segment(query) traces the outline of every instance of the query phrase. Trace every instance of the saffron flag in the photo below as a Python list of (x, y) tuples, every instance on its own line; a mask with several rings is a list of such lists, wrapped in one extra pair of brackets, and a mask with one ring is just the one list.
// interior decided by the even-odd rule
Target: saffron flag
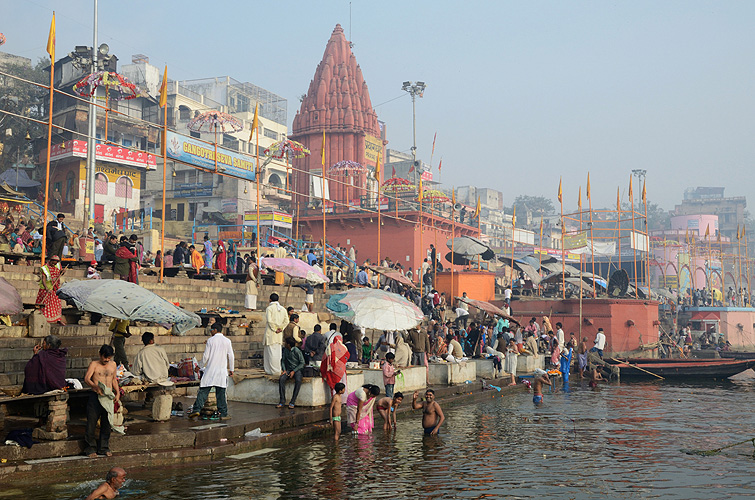
[(378, 152), (375, 171), (375, 178), (378, 183), (378, 185), (381, 181), (381, 172), (380, 163), (381, 155), (381, 151), (379, 150)]
[(252, 140), (254, 133), (258, 128), (259, 124), (259, 120), (258, 113), (259, 104), (258, 102), (255, 106), (255, 111), (252, 122), (250, 135), (249, 142), (252, 142)]
[(434, 153), (435, 146), (437, 135), (437, 131), (434, 135), (433, 143), (431, 153), (431, 158)]
[(51, 58), (53, 65), (55, 61), (56, 30), (55, 13), (53, 10), (53, 14), (49, 33), (48, 38), (46, 49)]
[(740, 230), (739, 223), (737, 227), (736, 239), (739, 240), (740, 240)]
[(452, 188), (452, 210), (455, 205), (456, 205), (455, 188)]
[(414, 164), (412, 162), (412, 165), (408, 171), (408, 173), (414, 172), (415, 168)]
[(162, 82), (160, 88), (159, 107), (165, 107), (167, 104), (167, 64), (165, 67)]
[(441, 160), (440, 159), (438, 170), (439, 174), (441, 173), (442, 163), (442, 157)]
[(395, 177), (396, 175), (396, 170), (394, 165), (392, 168), (392, 177)]
[(419, 188), (418, 201), (421, 203), (423, 200), (423, 184), (421, 176), (420, 178), (419, 184)]
[(586, 194), (588, 200), (592, 199), (591, 198), (591, 194), (590, 175), (588, 171), (587, 181)]
[(706, 228), (705, 236), (707, 239), (710, 235), (710, 231), (709, 230), (710, 228), (709, 223)]
[(688, 245), (689, 243), (689, 230), (688, 228), (685, 232), (685, 240)]
[(581, 189), (581, 186), (579, 186), (578, 197), (578, 206), (580, 212), (582, 209)]
[(475, 211), (473, 217), (474, 218), (475, 218), (479, 217), (481, 209), (480, 197), (478, 197)]
[(543, 217), (541, 213), (540, 230), (540, 237), (542, 241), (543, 231)]
[(633, 192), (632, 177), (630, 173), (629, 195), (630, 200), (633, 200)]
[(620, 195), (619, 188), (617, 188), (617, 205), (616, 203), (617, 208), (617, 212), (620, 212), (621, 210), (620, 199)]
[(321, 149), (321, 159), (323, 170), (323, 176), (324, 178), (325, 169), (324, 171), (325, 163), (325, 131), (323, 130), (322, 140)]
[(560, 177), (558, 192), (558, 199), (559, 203), (562, 203), (562, 180)]
[(647, 205), (647, 201), (646, 184), (644, 180), (643, 181), (642, 196), (642, 200), (643, 204)]
[[(512, 227), (514, 227), (515, 229), (516, 223), (516, 205), (514, 205), (513, 208), (512, 223)], [(512, 234), (512, 240), (513, 238), (513, 232)]]

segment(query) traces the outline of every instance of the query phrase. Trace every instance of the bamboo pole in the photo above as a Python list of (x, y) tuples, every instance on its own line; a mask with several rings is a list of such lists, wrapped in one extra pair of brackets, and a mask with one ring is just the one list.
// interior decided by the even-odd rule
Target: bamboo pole
[(565, 253), (564, 244), (565, 224), (563, 208), (563, 199), (561, 187), (561, 182), (560, 180), (559, 191), (559, 197), (561, 217), (560, 219), (561, 227), (561, 243), (562, 265), (562, 299), (565, 299)]
[[(591, 194), (589, 178), (589, 172), (588, 175), (588, 183), (587, 190), (588, 206), (590, 213), (589, 215), (590, 233), (591, 259), (592, 263), (593, 285), (593, 298), (597, 298), (597, 285), (594, 278), (595, 274), (595, 263), (594, 246), (593, 223), (593, 216), (591, 200)], [(581, 323), (580, 326), (581, 329)]]
[(621, 217), (620, 192), (619, 188), (617, 186), (617, 220), (618, 242), (618, 263), (617, 270), (622, 268), (623, 263), (621, 246), (622, 238)]
[(651, 372), (640, 367), (627, 361), (623, 361), (616, 358), (610, 358), (614, 361), (625, 364), (634, 368), (641, 371), (651, 375), (661, 380), (665, 380), (665, 378), (652, 372)]
[[(50, 55), (51, 60), (50, 79), (50, 91), (48, 115), (48, 133), (47, 142), (45, 187), (44, 206), (42, 218), (43, 224), (42, 248), (40, 265), (45, 265), (46, 261), (47, 220), (49, 196), (50, 176), (51, 147), (52, 129), (53, 106), (54, 84), (54, 77), (55, 63), (53, 55), (54, 53), (54, 39), (53, 42), (53, 54)], [(53, 26), (55, 21), (55, 14), (53, 10)], [(91, 150), (88, 154), (95, 154)]]
[[(162, 135), (163, 174), (162, 199), (162, 210), (161, 239), (161, 253), (162, 255), (160, 269), (160, 282), (164, 283), (165, 241), (165, 229), (167, 217), (166, 214), (166, 193), (167, 171), (167, 102), (164, 108), (164, 121)], [(163, 90), (167, 93), (167, 88)]]
[[(261, 185), (260, 181), (261, 175), (259, 161), (259, 131), (257, 126), (256, 134), (256, 145), (255, 149), (256, 165), (256, 195), (257, 201), (256, 205), (257, 219), (256, 230), (257, 234), (256, 241), (256, 255), (257, 265), (260, 266), (261, 262), (261, 254), (260, 241), (261, 237), (260, 232), (260, 193)], [(243, 226), (242, 228), (242, 240), (243, 238)]]
[[(382, 219), (381, 204), (382, 198), (380, 190), (381, 181), (380, 158), (380, 150), (377, 156), (376, 170), (377, 176), (377, 193), (378, 215), (377, 247), (377, 265), (380, 266), (382, 261), (381, 260), (381, 233)], [(347, 194), (349, 187), (347, 184)], [(350, 206), (346, 208), (350, 211)], [(347, 205), (349, 204), (347, 199)], [(379, 276), (377, 280), (380, 280)]]
[(630, 203), (632, 218), (632, 233), (630, 241), (634, 243), (632, 246), (633, 248), (633, 266), (635, 286), (635, 296), (638, 300), (639, 296), (638, 284), (637, 267), (637, 256), (636, 251), (637, 244), (636, 237), (635, 222), (636, 214), (633, 202), (632, 177), (630, 173), (630, 188), (629, 192), (630, 196)]
[[(542, 257), (543, 248), (542, 244), (543, 232), (543, 216), (541, 212), (540, 231), (539, 250), (538, 255), (539, 259), (538, 276), (541, 277)], [(538, 295), (540, 296), (542, 293), (542, 287), (541, 282), (538, 282)]]
[(516, 205), (513, 206), (512, 225), (512, 231), (511, 246), (512, 244), (511, 255), (512, 288), (513, 290), (514, 260), (515, 241), (516, 219)]

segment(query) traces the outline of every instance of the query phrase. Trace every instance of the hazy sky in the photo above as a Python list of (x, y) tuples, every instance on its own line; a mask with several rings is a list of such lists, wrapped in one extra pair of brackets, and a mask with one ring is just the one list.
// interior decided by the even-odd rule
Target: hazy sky
[[(417, 153), (429, 163), (433, 134), (438, 132), (433, 171), (443, 157), (442, 183), (454, 186), (473, 184), (502, 190), (506, 206), (519, 194), (544, 195), (556, 200), (559, 176), (563, 176), (566, 208), (576, 206), (578, 184), (584, 185), (590, 170), (594, 206), (614, 204), (617, 185), (625, 198), (631, 169), (648, 169), (648, 199), (668, 209), (680, 201), (685, 187), (705, 185), (726, 187), (727, 196), (748, 195), (755, 187), (755, 28), (755, 1), (571, 1), (567, 2), (443, 1), (353, 1), (351, 23), (348, 1), (119, 1), (100, 1), (99, 36), (125, 64), (133, 53), (145, 53), (156, 66), (168, 64), (170, 78), (187, 79), (226, 75), (262, 86), (288, 99), (289, 127), (335, 24), (340, 23), (351, 38), (380, 120), (387, 122), (389, 147), (406, 152), (411, 146), (411, 100), (400, 88), (403, 80), (427, 81), (425, 96), (417, 102)], [(92, 45), (92, 1), (0, 0), (0, 30), (8, 39), (0, 50), (36, 59), (43, 56), (52, 9), (57, 11), (58, 55), (66, 54), (76, 45)]]

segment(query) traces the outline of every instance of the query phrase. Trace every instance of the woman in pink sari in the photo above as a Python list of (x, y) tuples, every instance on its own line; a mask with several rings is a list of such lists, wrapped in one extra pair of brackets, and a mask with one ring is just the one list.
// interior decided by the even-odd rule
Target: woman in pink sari
[(367, 434), (372, 432), (374, 426), (373, 411), (373, 407), (377, 397), (380, 393), (380, 388), (374, 385), (366, 384), (347, 396), (347, 414), (348, 424), (351, 429), (359, 434)]

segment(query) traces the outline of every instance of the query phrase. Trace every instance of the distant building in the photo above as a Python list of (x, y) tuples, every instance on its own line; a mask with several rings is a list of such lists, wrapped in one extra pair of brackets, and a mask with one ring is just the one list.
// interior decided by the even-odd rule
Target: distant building
[[(699, 187), (685, 189), (684, 198), (681, 204), (675, 206), (674, 215), (678, 216), (693, 215), (718, 215), (718, 229), (722, 236), (732, 241), (736, 240), (737, 228), (744, 227), (745, 219), (744, 214), (746, 206), (746, 197), (724, 197), (724, 187)], [(705, 228), (701, 228), (704, 234)]]

